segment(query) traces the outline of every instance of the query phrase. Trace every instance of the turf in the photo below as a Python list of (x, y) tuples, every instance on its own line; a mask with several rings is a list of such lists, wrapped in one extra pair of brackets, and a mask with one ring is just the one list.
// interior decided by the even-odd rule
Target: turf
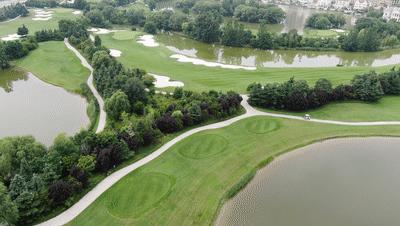
[(33, 51), (27, 56), (15, 62), (16, 65), (23, 68), (27, 71), (31, 72), (40, 79), (51, 84), (62, 87), (67, 90), (76, 92), (80, 90), (80, 85), (86, 81), (90, 73), (88, 69), (84, 68), (77, 57), (65, 46), (63, 42), (51, 41), (38, 44), (40, 47)]
[(8, 22), (0, 23), (0, 37), (2, 37), (10, 34), (14, 34), (17, 32), (17, 28), (22, 26), (24, 24), (29, 30), (29, 34), (32, 35), (37, 31), (44, 29), (53, 29), (58, 28), (58, 21), (62, 19), (69, 19), (78, 18), (79, 16), (72, 13), (75, 9), (58, 8), (50, 9), (54, 12), (51, 20), (45, 21), (36, 21), (32, 20), (35, 14), (34, 10), (30, 9), (30, 15), (27, 17), (22, 17), (13, 21)]
[[(214, 68), (186, 63), (181, 63), (169, 57), (173, 53), (163, 46), (152, 48), (143, 46), (142, 44), (136, 42), (136, 38), (142, 33), (131, 31), (132, 39), (126, 39), (128, 35), (126, 30), (123, 35), (113, 34), (101, 35), (102, 42), (105, 46), (122, 51), (122, 56), (117, 59), (128, 67), (138, 67), (152, 73), (169, 76), (174, 80), (184, 81), (185, 88), (196, 91), (206, 91), (211, 89), (224, 91), (233, 90), (244, 94), (248, 85), (253, 82), (261, 82), (286, 81), (294, 76), (297, 79), (305, 79), (313, 84), (317, 80), (324, 77), (330, 79), (335, 85), (341, 83), (348, 83), (354, 75), (370, 71), (372, 67), (341, 67), (319, 68), (260, 68), (254, 71)], [(373, 68), (378, 71), (384, 71), (388, 70), (393, 66), (387, 66), (383, 67)], [(112, 37), (114, 36), (120, 39), (122, 38), (126, 40), (118, 40)]]
[[(195, 225), (211, 225), (221, 203), (227, 192), (246, 175), (270, 157), (319, 140), (335, 137), (342, 136), (399, 135), (400, 127), (394, 126), (355, 127), (319, 124), (309, 122), (284, 119), (273, 119), (261, 116), (243, 120), (223, 129), (206, 131), (192, 136), (180, 142), (155, 160), (128, 175), (106, 192), (87, 209), (69, 224), (72, 225)], [(227, 145), (223, 150), (204, 158), (195, 158), (182, 155), (194, 142), (207, 144), (207, 148), (197, 148), (190, 152), (197, 156), (204, 156), (200, 152), (220, 149), (220, 142), (213, 136), (225, 138)], [(161, 182), (153, 180), (150, 175), (161, 175)], [(255, 127), (257, 123), (262, 123), (261, 129), (262, 133), (258, 133), (260, 129)], [(128, 200), (133, 207), (127, 205)], [(274, 130), (262, 128), (276, 128)], [(146, 182), (147, 178), (150, 178), (150, 182)]]
[(259, 108), (259, 110), (275, 113), (281, 113), (286, 114), (303, 116), (305, 113), (310, 114), (312, 118), (335, 120), (346, 121), (400, 121), (400, 96), (386, 96), (379, 101), (375, 103), (360, 102), (356, 101), (341, 102), (331, 103), (323, 107), (312, 110), (301, 112), (277, 111), (272, 110), (268, 109)]

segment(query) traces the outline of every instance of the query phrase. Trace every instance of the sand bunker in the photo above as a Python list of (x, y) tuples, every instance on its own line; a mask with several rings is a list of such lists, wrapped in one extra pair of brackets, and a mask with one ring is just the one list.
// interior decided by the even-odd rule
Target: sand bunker
[(193, 58), (183, 55), (179, 54), (175, 54), (170, 56), (172, 58), (177, 59), (178, 62), (189, 63), (191, 63), (195, 65), (201, 65), (209, 67), (219, 67), (229, 69), (237, 69), (252, 70), (256, 70), (256, 67), (242, 66), (236, 65), (232, 65), (219, 63), (206, 61), (201, 59)]
[(122, 53), (121, 51), (114, 49), (109, 49), (110, 51), (110, 55), (114, 57), (120, 57)]
[(334, 31), (338, 33), (343, 33), (346, 31), (342, 29), (331, 29), (329, 30)]
[(180, 81), (170, 81), (170, 77), (158, 75), (150, 73), (148, 74), (152, 76), (155, 78), (154, 84), (156, 88), (174, 87), (180, 87), (184, 86), (184, 83)]
[(12, 41), (17, 40), (21, 38), (21, 36), (17, 34), (11, 34), (5, 37), (2, 37), (1, 40), (4, 41)]
[(158, 44), (154, 39), (154, 36), (152, 35), (143, 35), (141, 36), (140, 36), (138, 41), (137, 42), (142, 44), (147, 47), (155, 47), (159, 46), (159, 42)]
[(82, 11), (77, 10), (72, 12), (74, 15), (78, 15), (82, 13)]
[(35, 10), (35, 15), (32, 19), (32, 20), (37, 21), (46, 21), (51, 19), (53, 14), (53, 12), (51, 11), (47, 11), (39, 9), (40, 10)]
[(122, 31), (124, 30), (111, 30), (103, 28), (92, 28), (94, 27), (87, 29), (87, 31), (92, 32), (95, 34), (108, 34), (113, 32)]

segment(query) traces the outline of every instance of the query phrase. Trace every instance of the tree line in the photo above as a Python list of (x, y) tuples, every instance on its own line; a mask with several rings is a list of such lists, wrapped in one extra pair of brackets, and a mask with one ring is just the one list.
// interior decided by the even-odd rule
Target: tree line
[(34, 138), (29, 136), (19, 137), (11, 137), (0, 139), (0, 195), (1, 225), (22, 225), (31, 224), (40, 217), (49, 214), (55, 209), (71, 206), (82, 193), (95, 185), (96, 179), (101, 175), (106, 175), (125, 160), (131, 158), (145, 147), (159, 142), (165, 134), (173, 133), (188, 127), (200, 124), (212, 119), (219, 120), (239, 113), (241, 109), (240, 103), (242, 99), (239, 94), (232, 92), (224, 93), (213, 91), (201, 93), (192, 92), (177, 88), (172, 95), (163, 95), (155, 94), (152, 77), (148, 76), (145, 71), (137, 68), (127, 69), (110, 55), (108, 49), (102, 46), (101, 39), (96, 35), (93, 42), (89, 37), (85, 20), (60, 20), (57, 30), (45, 30), (37, 32), (31, 38), (43, 41), (58, 40), (67, 37), (71, 43), (79, 49), (93, 66), (94, 70), (94, 83), (99, 92), (105, 99), (105, 109), (108, 115), (107, 129), (97, 135), (92, 130), (83, 130), (71, 137), (62, 134), (57, 137), (49, 148), (37, 142)]
[(250, 93), (249, 104), (260, 107), (281, 110), (302, 111), (320, 107), (334, 101), (355, 100), (370, 102), (376, 102), (385, 95), (400, 95), (400, 70), (391, 69), (391, 71), (380, 74), (373, 72), (354, 76), (350, 84), (343, 84), (333, 87), (331, 82), (325, 78), (320, 79), (316, 82), (314, 87), (310, 87), (306, 81), (302, 80), (296, 80), (292, 77), (289, 81), (282, 83), (269, 83), (262, 85), (259, 83), (254, 83), (248, 86), (248, 90)]
[(18, 4), (6, 6), (1, 8), (0, 11), (0, 21), (4, 21), (6, 20), (15, 18), (19, 16), (25, 17), (29, 15), (29, 12), (23, 4), (19, 3), (16, 3)]
[(319, 29), (323, 29), (340, 28), (346, 24), (346, 22), (345, 18), (343, 14), (335, 13), (316, 13), (307, 18), (306, 25), (308, 27)]

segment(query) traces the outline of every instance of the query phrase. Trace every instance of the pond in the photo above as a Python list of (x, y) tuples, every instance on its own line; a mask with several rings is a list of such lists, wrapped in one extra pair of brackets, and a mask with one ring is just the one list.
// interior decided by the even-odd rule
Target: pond
[(250, 67), (266, 68), (277, 67), (335, 67), (339, 65), (344, 66), (364, 66), (373, 67), (397, 64), (400, 62), (400, 53), (398, 49), (375, 52), (361, 52), (355, 53), (340, 51), (310, 51), (288, 50), (262, 50), (247, 48), (243, 48), (227, 47), (219, 45), (212, 45), (196, 41), (177, 34), (161, 34), (156, 36), (156, 40), (164, 45), (175, 54), (179, 54), (208, 61), (232, 65), (238, 65)]
[(86, 112), (87, 107), (87, 103), (86, 99), (78, 95), (68, 92), (61, 88), (46, 83), (40, 80), (30, 73), (26, 73), (18, 69), (12, 69), (0, 73), (0, 102), (3, 107), (0, 112), (0, 138), (8, 136), (27, 135), (32, 135), (39, 141), (47, 145), (51, 145), (55, 137), (59, 134), (64, 132), (69, 135), (72, 135), (81, 129), (88, 126), (90, 122)]
[(400, 220), (398, 213), (400, 206), (400, 165), (398, 161), (400, 157), (400, 138), (391, 138), (374, 137), (370, 138), (347, 138), (330, 140), (310, 145), (280, 156), (269, 165), (258, 172), (255, 177), (245, 188), (229, 201), (225, 203), (215, 225), (251, 225), (255, 226), (262, 225), (294, 225), (298, 226), (321, 225), (350, 225), (354, 226), (375, 225), (400, 225)]

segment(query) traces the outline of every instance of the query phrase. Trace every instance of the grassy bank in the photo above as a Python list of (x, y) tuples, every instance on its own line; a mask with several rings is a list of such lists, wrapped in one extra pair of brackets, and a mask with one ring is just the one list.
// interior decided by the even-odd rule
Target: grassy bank
[(227, 91), (232, 90), (243, 93), (250, 82), (269, 82), (278, 81), (276, 82), (286, 81), (293, 76), (297, 79), (304, 79), (308, 81), (312, 84), (320, 78), (324, 77), (330, 79), (335, 85), (349, 82), (354, 75), (370, 71), (372, 69), (379, 71), (388, 71), (393, 66), (388, 66), (375, 68), (367, 67), (340, 67), (318, 68), (260, 68), (254, 71), (216, 68), (196, 65), (189, 63), (180, 63), (170, 57), (173, 53), (164, 46), (149, 48), (135, 41), (140, 34), (140, 32), (123, 32), (118, 32), (105, 35), (101, 35), (104, 46), (122, 51), (122, 55), (118, 60), (128, 67), (137, 67), (142, 68), (149, 72), (168, 76), (175, 80), (179, 80), (185, 82), (185, 88), (197, 91), (205, 91), (210, 89)]
[(6, 36), (10, 34), (14, 34), (17, 32), (17, 28), (22, 26), (24, 24), (29, 30), (29, 34), (34, 34), (34, 32), (44, 29), (53, 29), (58, 28), (58, 21), (62, 19), (69, 19), (78, 18), (79, 16), (72, 13), (75, 9), (58, 8), (48, 9), (53, 12), (53, 16), (50, 20), (42, 21), (36, 21), (31, 19), (35, 16), (35, 12), (33, 9), (29, 9), (30, 13), (28, 17), (21, 17), (15, 20), (8, 22), (0, 23), (0, 37)]
[(106, 192), (69, 225), (124, 225), (128, 224), (143, 225), (210, 225), (218, 209), (220, 202), (235, 186), (242, 187), (236, 183), (251, 174), (257, 166), (262, 165), (273, 156), (316, 141), (341, 136), (399, 135), (400, 128), (396, 126), (355, 127), (319, 124), (301, 121), (282, 119), (274, 119), (267, 117), (255, 117), (241, 121), (223, 129), (205, 131), (187, 138), (173, 147), (157, 159), (145, 166), (128, 175)]
[(69, 91), (76, 92), (80, 92), (80, 86), (82, 83), (86, 83), (87, 78), (89, 77), (90, 71), (81, 65), (79, 59), (61, 41), (52, 41), (39, 44), (39, 48), (33, 51), (27, 56), (15, 62), (16, 65), (23, 68), (28, 71), (33, 73), (37, 77), (46, 82), (63, 88)]
[(286, 111), (278, 111), (269, 109), (257, 108), (262, 111), (274, 113), (278, 113), (302, 116), (307, 113), (311, 115), (312, 118), (333, 120), (346, 121), (400, 121), (400, 96), (387, 96), (375, 103), (362, 102), (358, 101), (336, 102), (331, 103), (319, 108), (307, 111), (298, 112)]

